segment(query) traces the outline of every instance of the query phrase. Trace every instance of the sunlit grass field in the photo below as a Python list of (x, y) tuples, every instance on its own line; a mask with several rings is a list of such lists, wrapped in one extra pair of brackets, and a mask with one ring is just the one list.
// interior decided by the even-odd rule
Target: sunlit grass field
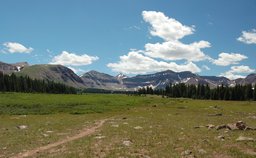
[[(256, 131), (232, 131), (202, 128), (193, 128), (196, 126), (204, 126), (208, 124), (218, 125), (232, 123), (242, 120), (250, 127), (256, 127), (256, 102), (216, 101), (163, 98), (159, 96), (132, 96), (112, 94), (94, 94), (72, 95), (40, 94), (10, 93), (0, 93), (0, 157), (11, 157), (23, 152), (58, 141), (77, 134), (83, 128), (93, 126), (95, 122), (104, 119), (108, 119), (103, 126), (90, 135), (33, 155), (32, 157), (153, 157), (243, 157), (256, 157), (256, 141), (247, 141), (241, 142), (235, 141), (239, 136), (243, 136), (256, 139)], [(26, 125), (27, 129), (22, 129), (16, 128), (21, 125)], [(218, 136), (225, 137), (219, 140)], [(214, 116), (214, 114), (222, 114), (219, 116)]]

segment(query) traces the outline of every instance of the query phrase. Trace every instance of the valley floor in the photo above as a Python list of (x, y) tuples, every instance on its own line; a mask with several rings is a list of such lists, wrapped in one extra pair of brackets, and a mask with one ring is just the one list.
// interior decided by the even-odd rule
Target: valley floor
[[(10, 93), (0, 94), (0, 157), (93, 157), (172, 157), (222, 157), (226, 158), (233, 157), (256, 157), (256, 130), (229, 130), (225, 128), (217, 131), (216, 126), (220, 125), (233, 124), (239, 121), (245, 122), (248, 127), (256, 128), (256, 102), (214, 101), (163, 98), (156, 96), (134, 96), (102, 94), (68, 95), (34, 94)], [(239, 137), (247, 140), (236, 141)]]

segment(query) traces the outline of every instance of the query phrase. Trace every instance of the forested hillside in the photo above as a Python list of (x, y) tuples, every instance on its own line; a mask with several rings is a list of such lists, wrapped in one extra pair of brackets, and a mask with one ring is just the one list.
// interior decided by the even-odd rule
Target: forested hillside
[(31, 79), (30, 77), (26, 76), (17, 76), (14, 74), (8, 75), (4, 75), (4, 74), (0, 72), (0, 91), (3, 92), (31, 92), (50, 93), (63, 93), (67, 94), (71, 93), (75, 93), (78, 91), (74, 88), (60, 83), (56, 83), (52, 81), (45, 80)]

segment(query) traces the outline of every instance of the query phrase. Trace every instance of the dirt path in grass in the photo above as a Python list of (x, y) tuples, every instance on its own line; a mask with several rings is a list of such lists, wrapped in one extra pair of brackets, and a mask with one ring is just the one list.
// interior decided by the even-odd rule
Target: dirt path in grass
[(92, 134), (99, 128), (103, 126), (103, 124), (108, 120), (106, 119), (102, 120), (101, 120), (95, 123), (95, 126), (84, 128), (80, 133), (73, 136), (68, 137), (56, 142), (48, 144), (48, 145), (36, 148), (32, 150), (27, 151), (23, 153), (21, 153), (15, 156), (12, 157), (15, 158), (19, 158), (30, 157), (36, 154), (53, 148), (64, 144), (81, 138)]

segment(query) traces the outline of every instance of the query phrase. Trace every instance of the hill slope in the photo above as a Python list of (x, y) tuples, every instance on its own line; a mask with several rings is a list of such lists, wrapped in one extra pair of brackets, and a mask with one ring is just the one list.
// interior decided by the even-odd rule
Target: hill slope
[(78, 76), (70, 69), (64, 66), (60, 65), (34, 65), (30, 66), (24, 67), (21, 71), (16, 73), (18, 75), (26, 75), (34, 79), (50, 80), (53, 81), (61, 83), (78, 88), (85, 88), (85, 86), (83, 80)]

